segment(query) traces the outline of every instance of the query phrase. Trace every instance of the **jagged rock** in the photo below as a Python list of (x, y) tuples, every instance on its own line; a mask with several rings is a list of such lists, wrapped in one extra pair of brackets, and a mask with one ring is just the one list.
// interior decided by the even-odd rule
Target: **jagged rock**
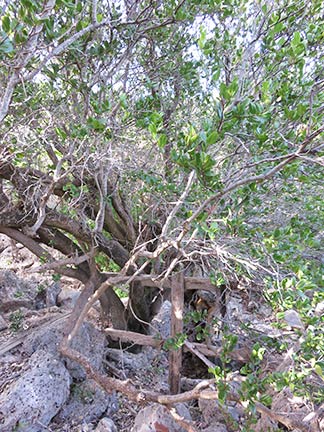
[(35, 287), (32, 283), (26, 282), (18, 277), (16, 275), (13, 271), (5, 270), (0, 272), (0, 302), (2, 309), (6, 312), (5, 304), (15, 301), (17, 302), (21, 301), (29, 303), (32, 305), (32, 299), (35, 292)]
[(322, 301), (318, 303), (315, 308), (315, 314), (316, 316), (320, 316), (324, 315), (324, 301)]
[[(73, 338), (71, 346), (89, 360), (90, 364), (97, 369), (101, 369), (104, 352), (106, 343), (105, 336), (89, 323), (84, 323), (81, 327), (77, 335)], [(65, 324), (66, 323), (61, 321), (59, 322), (55, 322), (47, 327), (39, 330), (29, 336), (24, 343), (23, 346), (24, 351), (29, 355), (39, 349), (43, 349), (50, 352), (54, 355), (59, 356), (58, 352), (58, 348), (63, 336)], [(68, 359), (64, 359), (64, 362), (72, 377), (77, 381), (82, 381), (87, 377), (83, 367), (77, 363)]]
[(170, 301), (166, 300), (168, 301), (164, 301), (159, 312), (158, 313), (153, 319), (151, 323), (150, 329), (150, 333), (153, 335), (159, 334), (163, 340), (170, 336), (171, 314), (171, 305)]
[(0, 234), (0, 253), (2, 253), (6, 248), (10, 247), (10, 238), (7, 236), (3, 234)]
[(36, 310), (41, 309), (47, 307), (47, 308), (52, 307), (57, 305), (58, 301), (58, 296), (61, 290), (60, 282), (58, 281), (54, 281), (46, 286), (44, 285), (40, 285), (41, 289), (38, 288), (38, 292), (36, 296), (34, 301)]
[(284, 312), (284, 318), (287, 324), (292, 328), (300, 329), (304, 329), (304, 325), (301, 320), (299, 315), (295, 310), (291, 309)]
[(58, 297), (58, 296), (61, 291), (61, 285), (59, 281), (55, 282), (54, 282), (47, 288), (46, 293), (46, 307), (50, 307), (55, 306), (57, 305)]
[(63, 432), (93, 432), (94, 428), (92, 424), (88, 424), (84, 422), (82, 422), (82, 423), (75, 426), (73, 426), (70, 424), (62, 424), (57, 427), (52, 423), (50, 425), (49, 429), (43, 431), (46, 432), (50, 431)]
[(6, 330), (4, 329), (8, 328), (8, 325), (4, 318), (0, 315), (0, 331), (2, 330)]
[(204, 419), (207, 424), (216, 423), (224, 423), (228, 420), (229, 416), (233, 421), (238, 422), (241, 420), (239, 419), (245, 415), (241, 406), (237, 404), (233, 404), (228, 406), (220, 407), (218, 402), (215, 400), (199, 399), (198, 404), (201, 411)]
[(101, 419), (97, 426), (95, 430), (95, 432), (118, 432), (116, 427), (113, 421), (110, 419), (106, 417), (105, 417)]
[(34, 254), (20, 244), (10, 240), (9, 238), (0, 245), (0, 254), (1, 252), (0, 261), (0, 268), (8, 270), (21, 270), (32, 267), (37, 259)]
[(148, 364), (150, 364), (154, 355), (153, 351), (148, 351), (142, 352), (137, 354), (129, 352), (114, 348), (107, 348), (106, 351), (107, 358), (116, 365), (117, 368), (121, 368), (126, 372), (133, 370), (138, 371), (136, 370), (147, 369)]
[[(175, 432), (185, 432), (185, 429), (180, 426), (173, 418), (168, 409), (161, 405), (155, 404), (147, 407), (143, 409), (137, 414), (132, 432), (166, 432), (170, 431)], [(176, 407), (178, 414), (187, 420), (191, 420), (191, 417), (189, 411), (184, 404), (177, 404)]]
[(261, 416), (259, 420), (257, 422), (255, 426), (255, 432), (263, 432), (265, 431), (274, 432), (278, 431), (278, 423), (271, 419), (266, 415), (265, 414), (261, 414)]
[(60, 306), (64, 305), (73, 308), (81, 292), (77, 290), (63, 284), (60, 292), (58, 295), (57, 301)]
[(0, 396), (0, 430), (5, 431), (18, 430), (22, 432), (39, 432), (44, 431), (46, 427), (57, 413), (68, 398), (71, 378), (67, 370), (61, 361), (56, 358), (50, 353), (40, 350), (30, 357), (29, 364), (30, 368)]
[(94, 421), (98, 421), (107, 410), (113, 414), (118, 410), (118, 402), (115, 394), (109, 395), (93, 380), (88, 380), (81, 383), (74, 384), (71, 388), (69, 399), (56, 416), (54, 420), (55, 423), (70, 424), (79, 424), (81, 421), (89, 423)]
[(215, 423), (210, 424), (207, 428), (201, 430), (203, 431), (200, 432), (228, 432), (228, 430), (224, 424), (215, 422)]

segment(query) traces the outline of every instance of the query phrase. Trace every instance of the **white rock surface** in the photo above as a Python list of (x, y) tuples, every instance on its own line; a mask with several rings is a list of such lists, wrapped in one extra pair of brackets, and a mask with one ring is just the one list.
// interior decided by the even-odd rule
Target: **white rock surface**
[[(101, 369), (106, 343), (105, 336), (89, 323), (84, 323), (77, 334), (72, 341), (72, 347), (78, 351), (90, 361), (91, 365), (97, 369)], [(57, 356), (58, 356), (57, 350), (62, 339), (66, 323), (61, 321), (60, 322), (51, 324), (47, 327), (35, 332), (26, 339), (23, 346), (25, 353), (30, 355), (39, 349), (43, 349)], [(64, 359), (64, 363), (72, 377), (77, 381), (81, 381), (86, 378), (86, 374), (83, 368), (79, 364), (68, 359)]]
[(5, 319), (0, 315), (0, 331), (2, 330), (6, 330), (4, 329), (8, 328), (8, 325)]
[(284, 318), (287, 324), (292, 328), (300, 329), (304, 329), (304, 325), (301, 320), (299, 315), (295, 310), (291, 309), (284, 312)]
[(150, 330), (150, 334), (154, 335), (159, 334), (163, 340), (170, 336), (171, 314), (171, 305), (170, 301), (166, 300), (162, 305), (160, 310), (156, 316), (153, 319), (151, 323)]
[(95, 430), (95, 432), (118, 432), (116, 427), (113, 421), (110, 419), (106, 417), (104, 418), (102, 418), (98, 424)]
[(67, 399), (69, 394), (71, 379), (69, 374), (63, 363), (56, 358), (51, 354), (42, 350), (38, 350), (35, 354), (31, 356), (29, 363), (30, 368), (15, 382), (9, 386), (6, 390), (0, 397), (0, 431), (9, 431), (18, 430), (21, 432), (39, 432), (43, 431), (60, 409)]
[[(185, 432), (185, 429), (183, 428), (175, 421), (167, 408), (161, 405), (153, 404), (141, 410), (136, 417), (134, 425), (132, 432), (159, 432), (164, 431), (181, 432)], [(184, 404), (178, 404), (176, 406), (178, 414), (188, 420), (192, 420), (191, 419), (189, 411)]]
[(115, 394), (109, 395), (93, 380), (87, 380), (80, 383), (72, 384), (71, 389), (70, 396), (66, 404), (62, 408), (53, 421), (59, 424), (78, 424), (84, 422), (90, 423), (91, 422), (97, 421), (104, 415), (107, 410), (113, 414), (118, 410), (118, 401)]

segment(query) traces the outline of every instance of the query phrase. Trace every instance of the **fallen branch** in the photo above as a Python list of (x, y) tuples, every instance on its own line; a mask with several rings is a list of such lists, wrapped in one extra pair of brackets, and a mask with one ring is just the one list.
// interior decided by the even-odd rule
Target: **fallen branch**
[[(247, 347), (241, 347), (243, 348), (238, 348), (234, 349), (226, 355), (233, 360), (240, 361), (246, 364), (249, 360), (250, 362), (251, 354), (251, 349)], [(196, 348), (203, 354), (206, 356), (214, 357), (218, 357), (222, 354), (223, 348), (221, 347), (217, 347), (213, 345), (208, 345), (200, 343), (192, 343), (192, 345)]]
[(184, 347), (189, 351), (196, 356), (209, 368), (213, 369), (217, 366), (215, 364), (208, 359), (205, 355), (200, 352), (199, 348), (192, 343), (188, 341), (185, 341), (184, 343)]
[(71, 257), (53, 261), (37, 267), (33, 268), (28, 271), (30, 273), (42, 272), (50, 270), (54, 270), (63, 267), (61, 266), (72, 265), (76, 266), (88, 260), (91, 256), (91, 254), (83, 254), (85, 255)]
[[(159, 338), (156, 336), (151, 336), (124, 330), (118, 330), (111, 328), (105, 328), (104, 330), (105, 334), (109, 336), (114, 340), (119, 340), (123, 342), (129, 342), (144, 346), (150, 346), (158, 349), (162, 348), (166, 340)], [(185, 342), (184, 346), (184, 350), (190, 351), (199, 357), (201, 355), (211, 357), (218, 357), (222, 354), (223, 348), (212, 345), (209, 345), (198, 343)], [(242, 348), (234, 349), (227, 355), (233, 360), (239, 361), (246, 363), (250, 360), (251, 352), (247, 346)]]
[(190, 421), (179, 415), (174, 407), (168, 407), (170, 413), (176, 422), (183, 428), (188, 432), (198, 432), (198, 430), (194, 427), (194, 423), (191, 421)]
[(52, 319), (45, 319), (45, 321), (38, 325), (38, 323), (37, 323), (27, 330), (23, 332), (20, 336), (13, 338), (10, 339), (0, 346), (0, 356), (4, 355), (7, 352), (15, 348), (23, 343), (29, 335), (40, 329), (48, 326), (54, 323), (54, 322), (58, 322), (67, 318), (72, 314), (69, 312)]
[(124, 342), (129, 342), (140, 345), (145, 346), (150, 346), (158, 349), (162, 347), (164, 340), (158, 339), (156, 337), (142, 334), (129, 331), (118, 330), (111, 328), (105, 328), (104, 331), (105, 334), (110, 337), (114, 340), (120, 340)]
[[(159, 403), (164, 405), (171, 406), (177, 403), (200, 399), (218, 400), (218, 390), (208, 388), (215, 385), (215, 379), (201, 381), (193, 389), (182, 393), (166, 395), (147, 390), (139, 390), (129, 379), (123, 380), (105, 376), (95, 369), (83, 355), (77, 351), (71, 348), (70, 344), (74, 336), (77, 332), (91, 306), (100, 296), (105, 290), (110, 288), (115, 284), (121, 283), (127, 280), (127, 276), (120, 275), (107, 279), (94, 294), (84, 298), (81, 309), (76, 307), (71, 317), (73, 325), (69, 334), (64, 337), (59, 349), (61, 354), (78, 363), (83, 366), (88, 377), (93, 379), (103, 388), (109, 393), (116, 391), (120, 392), (125, 395), (129, 399), (141, 404), (145, 404), (151, 402)], [(275, 412), (265, 406), (259, 402), (255, 402), (256, 411), (266, 415), (290, 429), (298, 429), (303, 432), (320, 432), (319, 426), (311, 425), (307, 422), (297, 419), (289, 417), (286, 414)], [(113, 330), (112, 333), (119, 336), (126, 337), (131, 341), (135, 339), (144, 341), (149, 344), (153, 343), (154, 338), (150, 336), (146, 338), (130, 332)], [(237, 383), (232, 389), (229, 381), (229, 390), (227, 394), (227, 400), (235, 401), (243, 404), (243, 402), (237, 388)], [(187, 342), (185, 347), (197, 355), (198, 348), (193, 344)], [(187, 424), (187, 432), (195, 432), (192, 425)], [(208, 363), (208, 359), (200, 352), (198, 356)], [(93, 282), (89, 284), (89, 290)], [(206, 348), (210, 350), (210, 347), (203, 347)]]
[(304, 432), (320, 432), (321, 430), (314, 423), (313, 425), (308, 422), (291, 417), (295, 414), (289, 412), (290, 416), (286, 413), (277, 412), (273, 411), (262, 404), (258, 402), (255, 402), (255, 407), (258, 412), (266, 415), (273, 420), (282, 424), (289, 429), (296, 430)]
[[(179, 394), (173, 395), (169, 394), (165, 395), (147, 390), (138, 390), (130, 380), (121, 380), (109, 377), (103, 375), (91, 365), (87, 359), (78, 352), (69, 347), (70, 338), (65, 337), (60, 347), (60, 352), (67, 357), (83, 366), (89, 378), (93, 379), (109, 393), (116, 391), (120, 392), (127, 396), (129, 399), (141, 404), (145, 404), (149, 402), (159, 403), (165, 405), (173, 405), (177, 403), (186, 402), (199, 399), (218, 400), (218, 394), (217, 390), (209, 390), (208, 387), (215, 384), (214, 379), (204, 380), (199, 383), (191, 390)], [(311, 425), (307, 422), (294, 419), (282, 413), (275, 412), (258, 402), (254, 402), (257, 412), (265, 414), (274, 420), (281, 423), (288, 428), (297, 429), (303, 432), (320, 432), (320, 429), (315, 425)], [(236, 391), (229, 390), (226, 399), (242, 403), (240, 396)]]
[[(179, 394), (173, 395), (169, 394), (165, 395), (147, 390), (138, 390), (130, 380), (121, 380), (109, 377), (103, 375), (97, 370), (91, 366), (87, 359), (78, 352), (72, 349), (68, 345), (68, 340), (66, 337), (60, 347), (61, 353), (72, 360), (76, 361), (84, 367), (89, 378), (93, 379), (109, 393), (116, 391), (120, 392), (127, 396), (129, 399), (141, 404), (145, 404), (149, 402), (159, 403), (165, 405), (173, 405), (178, 403), (201, 399), (214, 400), (218, 400), (218, 394), (217, 390), (210, 390), (207, 388), (215, 384), (215, 380), (213, 379), (202, 381), (191, 390)], [(320, 429), (315, 425), (311, 425), (307, 422), (294, 419), (285, 414), (272, 411), (260, 402), (254, 402), (257, 412), (265, 414), (276, 421), (291, 429), (297, 429), (303, 432), (320, 432)], [(227, 399), (236, 402), (242, 403), (240, 396), (235, 390), (230, 390), (227, 395)], [(189, 431), (195, 432), (195, 430), (186, 428)]]

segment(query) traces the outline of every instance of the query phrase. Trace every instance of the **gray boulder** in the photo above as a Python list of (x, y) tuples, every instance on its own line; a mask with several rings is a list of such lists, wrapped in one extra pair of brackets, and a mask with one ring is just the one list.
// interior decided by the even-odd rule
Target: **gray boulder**
[(97, 426), (95, 430), (95, 432), (118, 432), (116, 427), (113, 421), (110, 419), (106, 417), (105, 417), (101, 419)]
[[(92, 325), (89, 323), (83, 323), (78, 333), (72, 341), (71, 346), (89, 360), (92, 366), (97, 369), (101, 369), (106, 343), (105, 336)], [(26, 353), (30, 355), (39, 349), (43, 349), (50, 352), (54, 355), (59, 356), (58, 349), (60, 343), (63, 337), (65, 325), (65, 321), (59, 321), (51, 324), (47, 327), (35, 332), (28, 337), (24, 343), (23, 348)], [(87, 377), (83, 367), (73, 361), (63, 358), (64, 362), (74, 380), (81, 381)]]
[[(158, 404), (154, 404), (147, 407), (141, 410), (136, 417), (134, 425), (132, 432), (157, 432), (164, 431), (181, 432), (185, 432), (185, 429), (180, 426), (174, 419), (166, 407)], [(178, 414), (187, 420), (191, 420), (191, 417), (189, 411), (184, 404), (177, 404), (176, 406)]]
[(5, 319), (0, 315), (0, 331), (4, 330), (8, 328), (8, 325)]
[(201, 430), (203, 431), (200, 432), (228, 432), (228, 430), (224, 424), (218, 423), (212, 423), (206, 428)]
[(31, 356), (29, 363), (29, 369), (14, 383), (10, 385), (7, 389), (0, 397), (0, 431), (5, 431), (18, 430), (22, 432), (40, 432), (45, 431), (52, 418), (56, 415), (66, 401), (69, 395), (71, 379), (69, 374), (63, 363), (56, 358), (50, 353), (40, 350)]
[(21, 304), (22, 307), (29, 307), (29, 308), (33, 306), (33, 298), (35, 294), (36, 288), (36, 284), (26, 282), (15, 275), (14, 271), (6, 270), (4, 271), (0, 271), (0, 303), (2, 311), (6, 312), (11, 309), (14, 303)]
[(2, 253), (5, 249), (10, 247), (11, 246), (10, 242), (10, 238), (7, 236), (3, 234), (0, 234), (0, 253)]
[(99, 420), (107, 410), (114, 414), (118, 409), (118, 401), (115, 394), (109, 395), (93, 380), (88, 380), (81, 383), (72, 384), (70, 396), (66, 404), (62, 408), (53, 421), (60, 424), (79, 424), (82, 422), (90, 423)]
[(170, 301), (166, 300), (168, 301), (164, 301), (159, 312), (158, 313), (153, 319), (151, 323), (150, 329), (150, 333), (154, 336), (158, 334), (162, 339), (166, 339), (170, 336), (171, 316), (171, 306), (172, 308)]
[(221, 424), (226, 422), (230, 417), (234, 424), (234, 422), (240, 423), (240, 419), (244, 416), (244, 411), (240, 404), (232, 403), (226, 406), (220, 406), (218, 400), (199, 399), (198, 404), (204, 419), (207, 424), (219, 424), (219, 428), (221, 431)]

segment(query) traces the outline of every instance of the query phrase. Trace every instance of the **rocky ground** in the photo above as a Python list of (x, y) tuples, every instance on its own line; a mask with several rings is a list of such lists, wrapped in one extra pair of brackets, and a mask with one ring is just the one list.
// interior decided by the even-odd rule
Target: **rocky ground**
[[(244, 407), (237, 402), (231, 402), (224, 408), (215, 401), (203, 400), (176, 405), (176, 415), (167, 407), (159, 405), (140, 406), (120, 394), (107, 394), (95, 381), (88, 379), (84, 370), (80, 365), (64, 358), (58, 353), (58, 347), (70, 312), (80, 292), (80, 284), (66, 278), (59, 279), (51, 274), (40, 275), (32, 272), (38, 263), (26, 249), (3, 236), (0, 239), (0, 431), (6, 432), (15, 431), (38, 432), (42, 431), (151, 432), (191, 431), (222, 432), (239, 430), (272, 431), (279, 430), (280, 424), (266, 415), (259, 415), (258, 423), (248, 429), (242, 429), (247, 417)], [(168, 355), (166, 351), (147, 348), (136, 354), (122, 349), (110, 347), (100, 327), (98, 308), (94, 307), (73, 343), (73, 347), (87, 357), (92, 364), (103, 373), (121, 379), (129, 379), (138, 387), (168, 393)], [(240, 343), (251, 347), (260, 335), (289, 339), (292, 344), (298, 343), (293, 329), (303, 330), (303, 325), (296, 313), (292, 312), (286, 316), (286, 328), (279, 330), (272, 327), (271, 311), (257, 289), (240, 287), (227, 295), (227, 320), (233, 327), (242, 328), (239, 324), (245, 323), (255, 337), (248, 341), (245, 333), (238, 334)], [(314, 411), (305, 398), (295, 398), (287, 387), (274, 395), (271, 409), (296, 413), (302, 419)], [(184, 358), (183, 387), (186, 391), (198, 383), (198, 379), (210, 377), (206, 365), (186, 353)], [(167, 337), (170, 323), (170, 304), (166, 302), (152, 325), (163, 337)], [(290, 358), (284, 358), (269, 350), (266, 356), (264, 372), (289, 367)], [(239, 375), (240, 364), (233, 362), (233, 374)]]

